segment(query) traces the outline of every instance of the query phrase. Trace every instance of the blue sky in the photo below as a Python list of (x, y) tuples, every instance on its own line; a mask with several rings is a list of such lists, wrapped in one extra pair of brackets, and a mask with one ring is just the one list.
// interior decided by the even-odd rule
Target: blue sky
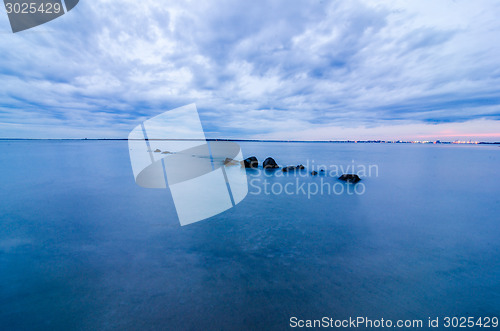
[(142, 121), (170, 109), (195, 102), (208, 138), (333, 139), (476, 140), (500, 142), (500, 3), (495, 1), (230, 1), (139, 1), (83, 0), (71, 12), (47, 24), (16, 34), (12, 34), (5, 11), (0, 16), (0, 137), (63, 138), (126, 138), (129, 132)]

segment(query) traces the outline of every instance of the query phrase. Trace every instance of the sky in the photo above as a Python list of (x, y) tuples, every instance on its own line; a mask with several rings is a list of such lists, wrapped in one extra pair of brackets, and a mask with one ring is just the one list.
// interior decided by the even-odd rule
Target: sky
[(500, 2), (453, 0), (385, 1), (176, 1), (82, 0), (72, 11), (48, 23), (22, 32), (12, 33), (4, 7), (0, 12), (0, 138), (125, 138), (141, 122), (171, 109), (192, 103), (196, 103), (207, 138), (314, 140), (461, 140), (500, 141)]

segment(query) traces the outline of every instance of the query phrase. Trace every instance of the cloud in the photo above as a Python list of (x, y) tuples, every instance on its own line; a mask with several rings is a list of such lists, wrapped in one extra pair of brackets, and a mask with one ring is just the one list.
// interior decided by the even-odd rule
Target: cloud
[(216, 2), (177, 1), (172, 3), (98, 0), (90, 2), (82, 2), (68, 14), (37, 28), (16, 34), (10, 33), (6, 17), (0, 21), (1, 51), (3, 58), (0, 64), (0, 136), (73, 137), (83, 133), (90, 137), (124, 137), (141, 121), (169, 109), (196, 101), (208, 137), (246, 138), (260, 136), (278, 137), (277, 132), (321, 132), (328, 127), (352, 128), (358, 126), (383, 129), (400, 121), (422, 125), (429, 123), (461, 123), (487, 118), (495, 125), (500, 119), (500, 24), (495, 16), (500, 7), (496, 2), (441, 1), (430, 3), (354, 1), (292, 3), (288, 1)]

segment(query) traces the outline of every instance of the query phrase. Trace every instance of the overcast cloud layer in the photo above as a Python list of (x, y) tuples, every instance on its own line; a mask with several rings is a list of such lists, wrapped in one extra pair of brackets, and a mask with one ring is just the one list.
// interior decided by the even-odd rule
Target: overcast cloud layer
[(0, 64), (0, 137), (107, 137), (126, 138), (129, 132), (143, 120), (169, 109), (196, 102), (208, 137), (233, 138), (310, 139), (353, 139), (466, 138), (500, 141), (500, 3), (495, 1), (296, 1), (175, 1), (81, 0), (79, 5), (66, 15), (34, 29), (12, 34), (5, 11), (0, 14), (1, 59)]

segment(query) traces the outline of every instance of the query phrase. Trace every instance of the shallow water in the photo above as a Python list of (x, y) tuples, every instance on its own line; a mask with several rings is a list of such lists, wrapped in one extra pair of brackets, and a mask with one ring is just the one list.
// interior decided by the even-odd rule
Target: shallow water
[[(245, 156), (255, 155), (261, 160), (272, 155), (281, 165), (304, 164), (310, 169), (315, 166), (377, 166), (358, 185), (364, 192), (347, 193), (355, 186), (340, 182), (331, 173), (315, 177), (296, 174), (285, 177), (249, 171), (248, 180), (254, 180), (244, 201), (228, 211), (201, 222), (181, 227), (168, 190), (144, 189), (136, 185), (132, 174), (126, 141), (0, 141), (0, 329), (134, 329), (205, 330), (288, 329), (290, 316), (308, 319), (366, 316), (375, 319), (423, 319), (440, 316), (500, 316), (500, 304), (500, 150), (497, 146), (303, 143), (240, 143)], [(326, 182), (341, 193), (305, 194), (300, 191), (293, 194), (255, 194), (265, 181), (276, 188), (297, 180), (304, 184)]]

